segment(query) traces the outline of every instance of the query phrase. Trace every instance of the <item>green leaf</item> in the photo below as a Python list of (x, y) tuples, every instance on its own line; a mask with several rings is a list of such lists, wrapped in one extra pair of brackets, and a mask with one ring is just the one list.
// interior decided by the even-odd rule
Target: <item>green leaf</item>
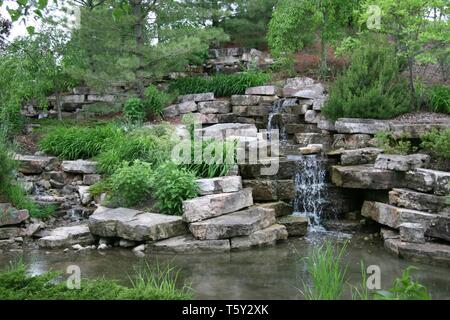
[(33, 26), (29, 26), (27, 27), (26, 28), (28, 33), (31, 35), (35, 33), (35, 27)]
[(17, 3), (21, 6), (26, 6), (28, 2), (28, 0), (17, 0)]
[(38, 0), (38, 8), (40, 9), (44, 9), (48, 4), (48, 0)]

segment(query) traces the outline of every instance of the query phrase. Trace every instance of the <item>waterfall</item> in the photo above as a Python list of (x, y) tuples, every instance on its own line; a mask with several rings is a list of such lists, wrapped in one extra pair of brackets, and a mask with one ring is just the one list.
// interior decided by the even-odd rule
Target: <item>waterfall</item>
[[(269, 139), (271, 139), (271, 133), (270, 135), (271, 130), (276, 129), (280, 131), (279, 135), (281, 141), (287, 140), (287, 135), (286, 130), (283, 124), (281, 119), (277, 119), (275, 116), (280, 115), (283, 109), (286, 107), (290, 106), (290, 104), (286, 102), (290, 100), (280, 99), (274, 102), (270, 114), (269, 112), (268, 120), (267, 129), (269, 133)], [(275, 117), (276, 122), (275, 120), (274, 122), (274, 116)]]
[(323, 231), (325, 230), (321, 224), (321, 215), (323, 207), (326, 202), (325, 195), (326, 189), (326, 185), (325, 181), (326, 171), (322, 162), (318, 160), (316, 155), (309, 155), (307, 156), (301, 156), (297, 158), (296, 168), (294, 180), (295, 186), (294, 215), (305, 216), (309, 218), (309, 229), (312, 231)]

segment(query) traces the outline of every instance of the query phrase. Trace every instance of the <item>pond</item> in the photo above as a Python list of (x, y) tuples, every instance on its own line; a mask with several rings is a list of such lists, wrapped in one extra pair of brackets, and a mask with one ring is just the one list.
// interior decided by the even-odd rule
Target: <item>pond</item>
[[(68, 265), (79, 265), (83, 277), (92, 278), (103, 277), (120, 281), (127, 284), (134, 267), (141, 265), (144, 259), (151, 265), (163, 265), (167, 263), (180, 269), (182, 280), (188, 282), (195, 292), (194, 297), (198, 299), (302, 299), (302, 295), (299, 291), (308, 280), (304, 262), (300, 258), (308, 256), (315, 247), (326, 238), (337, 241), (343, 241), (342, 234), (325, 233), (327, 234), (313, 234), (303, 239), (291, 239), (275, 246), (255, 249), (248, 251), (216, 254), (174, 255), (159, 254), (155, 255), (148, 255), (144, 258), (138, 258), (128, 249), (114, 249), (101, 252), (94, 250), (87, 250), (79, 252), (69, 252), (36, 250), (12, 253), (8, 252), (0, 255), (0, 268), (6, 266), (10, 260), (21, 257), (28, 266), (31, 273), (41, 273), (51, 269), (65, 272)], [(387, 253), (379, 239), (363, 240), (364, 235), (354, 235), (350, 240), (345, 260), (348, 265), (349, 284), (355, 285), (361, 283), (360, 261), (363, 260), (365, 265), (379, 265), (381, 272), (381, 285), (384, 290), (390, 288), (393, 280), (400, 275), (406, 267), (412, 265), (420, 269), (413, 271), (413, 279), (426, 286), (434, 299), (450, 299), (450, 281), (449, 268), (419, 264), (400, 259)], [(350, 298), (350, 293), (347, 289), (344, 298)]]

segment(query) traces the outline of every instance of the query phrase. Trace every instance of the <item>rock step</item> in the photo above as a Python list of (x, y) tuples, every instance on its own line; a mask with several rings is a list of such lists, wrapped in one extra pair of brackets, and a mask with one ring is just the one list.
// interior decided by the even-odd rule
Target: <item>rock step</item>
[(89, 217), (89, 227), (92, 233), (98, 236), (105, 237), (119, 237), (127, 240), (136, 241), (156, 241), (182, 235), (187, 233), (187, 229), (186, 224), (182, 221), (181, 217), (152, 213), (146, 213), (136, 210), (120, 208), (98, 212)]
[(18, 161), (19, 167), (19, 172), (26, 174), (39, 174), (45, 171), (51, 171), (56, 167), (58, 163), (58, 159), (56, 157), (36, 156), (32, 155), (28, 155), (14, 154), (14, 160)]
[(365, 217), (369, 218), (381, 224), (395, 229), (399, 229), (399, 226), (403, 223), (419, 223), (423, 225), (425, 229), (425, 235), (450, 241), (450, 216), (443, 214), (445, 215), (432, 214), (415, 210), (400, 208), (387, 204), (379, 202), (365, 201), (361, 210), (361, 214)]
[(252, 190), (250, 188), (246, 188), (237, 192), (216, 194), (208, 195), (184, 201), (183, 202), (183, 217), (184, 221), (191, 223), (215, 217), (221, 216), (221, 215), (237, 211), (244, 208), (252, 206), (253, 204)]
[(62, 227), (51, 230), (49, 235), (41, 238), (37, 241), (39, 246), (45, 248), (56, 248), (65, 247), (77, 244), (84, 245), (88, 245), (93, 244), (95, 240), (91, 233), (89, 228), (87, 224), (83, 224), (75, 226)]
[(370, 147), (363, 148), (348, 150), (343, 150), (341, 154), (341, 165), (355, 165), (375, 163), (376, 158), (379, 154), (384, 153), (382, 149)]
[(332, 171), (331, 173), (332, 181), (336, 186), (346, 188), (381, 190), (404, 187), (405, 183), (405, 174), (402, 172), (393, 171), (374, 168), (374, 165), (357, 165), (355, 166), (332, 166)]
[(96, 162), (87, 160), (78, 160), (74, 161), (64, 161), (61, 163), (61, 167), (64, 172), (80, 174), (92, 174), (96, 172)]
[(240, 236), (246, 236), (251, 234), (256, 231), (266, 228), (272, 225), (276, 222), (275, 214), (275, 210), (258, 207), (252, 207), (252, 208), (245, 210), (232, 213), (218, 217), (203, 221), (191, 223), (189, 229), (196, 239), (205, 240), (225, 239)]
[(289, 215), (291, 216), (285, 216), (278, 219), (277, 218), (277, 223), (286, 227), (287, 232), (289, 237), (301, 237), (306, 235), (307, 234), (308, 224), (308, 219), (307, 217), (299, 216), (295, 216)]
[(17, 210), (8, 203), (0, 203), (0, 227), (3, 226), (15, 225), (20, 223), (24, 221), (29, 218), (29, 214), (28, 210)]
[(256, 246), (270, 245), (274, 244), (278, 241), (287, 239), (288, 233), (285, 226), (277, 224), (275, 224), (261, 230), (256, 231), (248, 236), (244, 236), (231, 238), (231, 249), (245, 249)]
[(239, 176), (226, 176), (224, 177), (220, 177), (208, 179), (200, 179), (196, 180), (197, 184), (199, 187), (199, 194), (203, 196), (204, 195), (223, 193), (237, 192), (242, 190), (242, 178)]
[(382, 230), (382, 234), (384, 239), (384, 247), (390, 252), (400, 257), (423, 263), (429, 263), (441, 265), (449, 267), (450, 265), (450, 246), (446, 244), (436, 243), (432, 242), (420, 243), (404, 242), (400, 239), (400, 235), (396, 232), (389, 230)]
[(222, 123), (216, 124), (202, 129), (198, 129), (197, 132), (202, 134), (204, 138), (209, 138), (224, 139), (227, 137), (257, 137), (257, 129), (254, 124), (232, 123)]
[(293, 212), (293, 207), (292, 205), (282, 201), (277, 201), (279, 202), (272, 202), (261, 204), (257, 204), (257, 206), (268, 209), (273, 209), (275, 212), (276, 217), (281, 217), (291, 215)]
[(150, 244), (147, 250), (151, 251), (169, 253), (192, 253), (215, 252), (225, 252), (230, 250), (230, 243), (229, 239), (215, 240), (199, 240), (195, 239), (192, 235), (185, 235), (171, 238)]
[(429, 155), (422, 154), (400, 155), (379, 154), (376, 159), (374, 166), (375, 168), (385, 170), (403, 171), (404, 172), (419, 168), (425, 167), (429, 165), (430, 159)]
[(406, 185), (408, 188), (424, 192), (431, 192), (437, 195), (441, 195), (446, 196), (450, 193), (450, 172), (439, 171), (435, 170), (425, 169), (420, 168), (406, 173)]
[(438, 196), (419, 192), (408, 189), (397, 189), (395, 188), (389, 192), (389, 203), (395, 206), (413, 210), (432, 212), (438, 213), (441, 212), (445, 212), (449, 213), (450, 209), (450, 205), (448, 203), (448, 198), (445, 196)]

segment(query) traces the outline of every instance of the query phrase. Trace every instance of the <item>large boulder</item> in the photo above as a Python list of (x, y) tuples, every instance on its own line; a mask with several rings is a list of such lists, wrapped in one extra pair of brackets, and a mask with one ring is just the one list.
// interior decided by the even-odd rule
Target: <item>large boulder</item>
[(276, 218), (277, 217), (281, 217), (291, 215), (293, 212), (293, 207), (292, 205), (282, 201), (279, 201), (275, 202), (271, 202), (257, 205), (259, 206), (267, 209), (271, 209), (275, 211)]
[(28, 210), (17, 210), (10, 205), (11, 204), (4, 203), (0, 203), (0, 226), (13, 225), (19, 224), (29, 218), (29, 215)]
[(244, 180), (242, 185), (246, 188), (251, 188), (253, 191), (253, 197), (255, 201), (269, 201), (288, 200), (292, 200), (295, 196), (295, 185), (293, 179), (279, 180), (262, 180), (257, 179), (253, 180)]
[(105, 237), (117, 237), (117, 227), (119, 222), (124, 222), (133, 220), (136, 216), (142, 213), (142, 211), (124, 208), (115, 208), (117, 209), (104, 210), (94, 214), (89, 217), (88, 225), (91, 232), (92, 233), (98, 236)]
[(243, 211), (236, 212), (211, 219), (190, 224), (189, 228), (194, 237), (201, 240), (225, 239), (240, 236), (245, 236), (262, 229), (269, 227), (275, 223), (275, 212), (272, 210), (259, 207), (253, 207)]
[(316, 84), (309, 85), (299, 89), (297, 88), (285, 87), (282, 91), (282, 95), (285, 97), (293, 97), (307, 99), (316, 99), (323, 98), (324, 92), (324, 88), (322, 84), (318, 83)]
[(414, 169), (428, 166), (430, 159), (430, 155), (421, 154), (401, 155), (379, 154), (376, 159), (374, 167), (378, 169), (388, 170), (401, 171), (406, 172)]
[(365, 201), (362, 207), (361, 211), (361, 215), (367, 218), (369, 218), (381, 224), (392, 228), (397, 229), (400, 223), (400, 215), (401, 209), (394, 206), (379, 202)]
[(372, 146), (370, 141), (374, 138), (368, 134), (333, 134), (333, 140), (332, 147), (336, 149), (342, 148), (345, 149), (359, 149), (368, 147)]
[(233, 95), (231, 98), (231, 104), (234, 106), (247, 106), (258, 105), (261, 101), (262, 100), (261, 96), (249, 95)]
[(445, 196), (438, 196), (431, 194), (423, 193), (407, 189), (399, 189), (395, 188), (389, 192), (389, 203), (396, 206), (414, 210), (432, 212), (438, 212), (445, 211), (449, 212), (450, 208), (447, 197)]
[(191, 94), (180, 96), (178, 98), (178, 102), (181, 103), (190, 101), (197, 102), (207, 101), (211, 101), (215, 99), (213, 91), (208, 93), (205, 93)]
[(424, 192), (432, 192), (437, 195), (448, 195), (450, 192), (450, 172), (439, 171), (427, 169), (420, 168), (406, 173), (406, 185), (408, 188)]
[(274, 244), (278, 241), (287, 239), (288, 233), (285, 226), (277, 224), (273, 225), (261, 230), (259, 230), (247, 236), (243, 236), (231, 238), (231, 249), (245, 249), (256, 246), (270, 245)]
[(265, 86), (251, 87), (246, 89), (245, 94), (248, 95), (253, 95), (272, 96), (277, 95), (279, 94), (279, 90), (276, 86), (268, 85), (269, 86)]
[(335, 123), (335, 128), (338, 133), (363, 134), (368, 134), (373, 135), (381, 131), (389, 131), (389, 122), (385, 120), (364, 119), (344, 118), (339, 118)]
[(370, 165), (357, 165), (355, 166), (332, 166), (331, 178), (334, 184), (339, 187), (363, 189), (384, 190), (394, 188), (400, 188), (405, 185), (403, 172), (399, 172), (388, 170), (377, 169)]
[(180, 114), (185, 114), (198, 111), (197, 110), (197, 104), (193, 101), (188, 101), (184, 102), (181, 102), (178, 106), (178, 110)]
[(230, 242), (228, 239), (212, 240), (199, 240), (195, 239), (192, 235), (185, 235), (171, 238), (153, 243), (149, 246), (147, 250), (159, 252), (184, 254), (212, 252), (226, 252), (230, 250)]
[(341, 165), (354, 165), (374, 163), (377, 158), (379, 154), (383, 153), (383, 150), (378, 148), (372, 148), (368, 147), (370, 148), (366, 148), (347, 150), (343, 150), (341, 156)]
[(15, 154), (14, 160), (18, 161), (19, 167), (19, 171), (24, 174), (39, 174), (45, 171), (49, 171), (53, 170), (56, 166), (58, 162), (57, 158), (53, 157), (27, 155), (26, 155)]
[(217, 100), (215, 101), (199, 102), (198, 105), (198, 110), (200, 113), (209, 114), (226, 114), (231, 112), (231, 109), (230, 102), (226, 100)]
[(231, 137), (244, 137), (248, 138), (257, 136), (257, 127), (253, 124), (231, 123), (223, 123), (206, 127), (208, 128), (199, 129), (203, 136), (203, 138), (210, 138), (223, 139)]
[(165, 118), (171, 118), (176, 117), (181, 114), (177, 104), (175, 104), (167, 107), (163, 110), (163, 114)]
[(57, 228), (51, 231), (49, 235), (41, 238), (38, 241), (39, 246), (45, 248), (54, 248), (65, 247), (77, 244), (84, 245), (88, 245), (94, 243), (95, 240), (91, 233), (87, 224), (83, 224), (74, 226)]
[(84, 160), (77, 160), (75, 161), (63, 161), (61, 165), (61, 167), (64, 172), (80, 174), (92, 174), (96, 172), (96, 162), (92, 161)]
[(286, 216), (282, 217), (277, 220), (277, 223), (285, 226), (289, 237), (301, 237), (306, 235), (307, 234), (308, 224), (308, 218), (303, 216), (297, 216), (289, 215), (291, 216)]
[(121, 220), (117, 222), (117, 236), (124, 239), (135, 241), (156, 241), (182, 235), (187, 233), (187, 227), (180, 217), (153, 213), (143, 213), (135, 216), (131, 219), (127, 220)]
[(208, 195), (184, 201), (183, 202), (183, 219), (189, 223), (203, 220), (215, 217), (242, 209), (253, 205), (252, 190), (248, 188), (232, 193), (225, 193)]
[(195, 181), (199, 187), (199, 195), (205, 195), (221, 193), (227, 193), (240, 191), (242, 188), (242, 180), (240, 176), (224, 176), (226, 177), (221, 177), (206, 179), (199, 179)]

